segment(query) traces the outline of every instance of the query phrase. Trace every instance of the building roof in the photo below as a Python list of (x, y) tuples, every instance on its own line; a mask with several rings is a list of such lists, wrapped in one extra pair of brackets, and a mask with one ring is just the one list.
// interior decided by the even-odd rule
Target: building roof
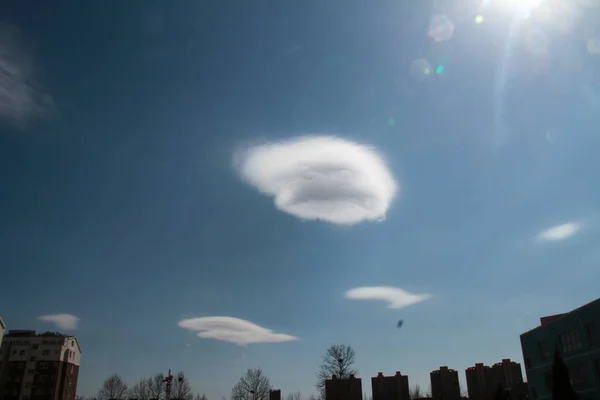
[(593, 305), (600, 304), (600, 298), (596, 299), (570, 311), (566, 313), (558, 314), (542, 317), (540, 319), (540, 325), (525, 332), (520, 335), (521, 336), (528, 334), (540, 328), (553, 323), (564, 318), (565, 317), (571, 314), (579, 311), (585, 308)]
[(54, 332), (48, 331), (37, 334), (35, 330), (9, 330), (5, 337), (61, 337), (68, 340), (74, 340), (77, 346), (80, 353), (82, 353), (81, 347), (78, 339), (76, 336), (65, 334), (58, 332)]
[(2, 330), (6, 329), (6, 326), (1, 316), (0, 317), (0, 329), (4, 329)]

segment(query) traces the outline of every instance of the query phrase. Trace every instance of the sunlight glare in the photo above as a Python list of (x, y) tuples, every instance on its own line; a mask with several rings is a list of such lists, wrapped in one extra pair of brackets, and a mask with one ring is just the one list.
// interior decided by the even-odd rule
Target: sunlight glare
[(496, 0), (496, 3), (502, 6), (511, 10), (516, 11), (528, 13), (534, 9), (540, 6), (545, 0)]

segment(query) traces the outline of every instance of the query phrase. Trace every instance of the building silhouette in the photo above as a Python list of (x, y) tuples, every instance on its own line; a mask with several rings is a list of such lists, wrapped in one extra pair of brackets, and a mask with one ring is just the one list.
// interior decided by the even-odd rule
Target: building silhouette
[(450, 369), (446, 366), (442, 366), (440, 369), (432, 371), (430, 375), (432, 396), (434, 400), (461, 400), (458, 372), (456, 370)]
[(470, 400), (486, 400), (494, 398), (497, 396), (499, 389), (513, 400), (524, 399), (528, 394), (527, 384), (523, 382), (522, 370), (520, 364), (509, 359), (504, 359), (490, 367), (480, 363), (475, 364), (475, 366), (467, 368), (465, 372), (467, 384), (468, 394)]
[(567, 313), (558, 314), (540, 318), (540, 326), (522, 334), (520, 338), (531, 399), (550, 399), (552, 395), (552, 370), (555, 348), (566, 366), (573, 390), (575, 391), (579, 400), (600, 399), (600, 336), (598, 328), (600, 324), (600, 298)]
[(352, 373), (347, 379), (341, 379), (334, 375), (333, 375), (331, 379), (326, 380), (325, 385), (325, 400), (362, 400), (362, 382), (360, 378), (356, 378)]
[(380, 371), (377, 376), (371, 378), (372, 390), (372, 400), (409, 400), (409, 384), (407, 375), (402, 375), (400, 371), (397, 371), (395, 375), (385, 377)]
[(77, 337), (54, 332), (47, 332), (38, 334), (32, 330), (10, 330), (4, 336), (0, 351), (0, 399), (5, 400), (21, 400), (25, 399), (44, 400), (74, 400), (76, 393), (81, 351)]
[(269, 396), (269, 400), (281, 400), (281, 390), (279, 389), (275, 389), (277, 390), (270, 390)]
[(481, 363), (476, 363), (475, 366), (469, 367), (465, 370), (466, 380), (469, 400), (486, 400), (491, 399), (492, 391), (495, 393), (496, 388), (491, 385), (493, 380), (491, 368)]

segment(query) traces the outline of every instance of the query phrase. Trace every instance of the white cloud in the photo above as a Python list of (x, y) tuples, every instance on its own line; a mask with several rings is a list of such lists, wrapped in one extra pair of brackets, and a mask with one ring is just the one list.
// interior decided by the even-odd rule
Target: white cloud
[(564, 224), (558, 225), (545, 230), (538, 234), (538, 240), (545, 241), (560, 241), (565, 240), (575, 235), (581, 228), (581, 224), (573, 222), (569, 222)]
[(388, 308), (398, 309), (407, 307), (424, 301), (432, 297), (428, 294), (413, 294), (400, 288), (380, 286), (374, 287), (360, 287), (349, 290), (344, 294), (347, 298), (355, 300), (380, 300), (388, 303)]
[(341, 138), (330, 136), (304, 136), (290, 140), (253, 146), (237, 152), (234, 156), (235, 165), (242, 179), (266, 195), (273, 197), (277, 208), (296, 217), (307, 220), (320, 220), (332, 223), (350, 225), (365, 221), (383, 220), (399, 187), (381, 156), (373, 149)]
[(297, 338), (288, 334), (277, 333), (248, 321), (232, 317), (216, 316), (210, 317), (201, 317), (181, 320), (178, 324), (179, 327), (195, 331), (199, 337), (213, 339), (230, 342), (240, 345), (256, 343), (270, 343), (285, 342), (297, 340)]
[(46, 115), (55, 112), (54, 100), (35, 83), (34, 72), (38, 69), (21, 39), (19, 30), (7, 24), (0, 23), (0, 118), (6, 119), (22, 128), (32, 118)]
[(57, 327), (62, 330), (72, 330), (77, 329), (79, 320), (79, 318), (73, 315), (69, 314), (53, 314), (51, 315), (47, 315), (39, 316), (37, 319), (46, 322), (50, 322), (56, 324)]

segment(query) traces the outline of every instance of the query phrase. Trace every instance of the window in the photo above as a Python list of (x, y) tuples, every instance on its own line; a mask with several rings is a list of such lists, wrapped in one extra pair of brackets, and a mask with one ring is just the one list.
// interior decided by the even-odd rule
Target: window
[(596, 323), (597, 322), (591, 322), (587, 324), (586, 329), (588, 339), (590, 346), (594, 346), (598, 344), (599, 340), (598, 329)]
[(38, 349), (39, 345), (37, 344), (33, 344), (32, 347), (34, 349)]
[(43, 356), (46, 356), (50, 354), (50, 350), (43, 350), (42, 353)]
[(15, 350), (13, 350), (12, 354), (15, 355), (17, 354), (17, 351)]
[(34, 369), (28, 369), (27, 372), (27, 374), (32, 375), (34, 374)]
[(550, 354), (549, 353), (548, 347), (546, 341), (540, 341), (539, 344), (540, 356), (542, 360), (546, 360), (548, 359)]
[(582, 385), (586, 383), (585, 369), (583, 364), (576, 364), (578, 365), (570, 366), (569, 368), (569, 372), (571, 383), (574, 386), (578, 386)]
[(46, 378), (46, 377), (45, 375), (41, 375), (40, 374), (39, 379), (41, 382), (45, 382)]
[(525, 365), (526, 369), (530, 369), (532, 368), (531, 359), (528, 357), (526, 357), (525, 360)]
[(54, 354), (59, 354), (60, 353), (59, 349), (55, 349)]
[(48, 368), (48, 364), (47, 362), (44, 362), (40, 363), (40, 368), (42, 369), (46, 369)]
[(31, 383), (30, 382), (26, 382), (24, 386), (26, 388), (30, 388), (31, 387)]
[(582, 342), (576, 330), (571, 330), (561, 335), (561, 342), (564, 354), (575, 351), (583, 347)]
[(24, 356), (25, 354), (25, 350), (21, 350), (19, 353), (20, 356)]

